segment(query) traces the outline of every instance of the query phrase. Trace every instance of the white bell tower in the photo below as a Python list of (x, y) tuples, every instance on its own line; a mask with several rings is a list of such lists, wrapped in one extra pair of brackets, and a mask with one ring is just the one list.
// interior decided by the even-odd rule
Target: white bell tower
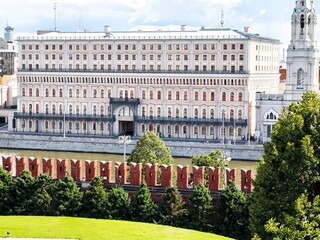
[(297, 0), (291, 20), (291, 41), (287, 51), (287, 80), (286, 89), (284, 95), (285, 100), (294, 101), (299, 100), (305, 91), (319, 91), (319, 85), (318, 80), (319, 76), (318, 59), (318, 51), (316, 37), (316, 31), (317, 19), (312, 0)]

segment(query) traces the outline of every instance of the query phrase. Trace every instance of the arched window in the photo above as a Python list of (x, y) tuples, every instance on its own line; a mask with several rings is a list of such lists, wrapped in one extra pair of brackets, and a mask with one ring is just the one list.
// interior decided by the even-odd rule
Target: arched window
[(206, 118), (206, 109), (203, 109), (202, 112), (202, 118)]
[(304, 73), (303, 69), (300, 68), (297, 73), (297, 85), (302, 85), (304, 82)]
[(111, 116), (111, 106), (108, 106), (108, 116)]
[(234, 118), (234, 110), (232, 108), (230, 111), (230, 120), (233, 120)]
[(104, 114), (104, 107), (102, 106), (100, 106), (100, 115), (103, 116)]
[(103, 131), (104, 129), (104, 123), (102, 122), (100, 122), (100, 131)]
[(168, 117), (171, 117), (171, 108), (169, 106), (168, 111)]
[(226, 92), (222, 92), (222, 101), (226, 101)]
[(187, 108), (184, 108), (183, 113), (183, 117), (186, 118), (187, 118)]
[(210, 112), (210, 118), (213, 119), (214, 119), (214, 114), (215, 116), (214, 111), (214, 109), (211, 109)]
[(157, 99), (160, 100), (161, 100), (161, 91), (158, 91), (157, 94)]
[(134, 91), (132, 89), (130, 92), (130, 98), (133, 99), (134, 97)]
[(83, 91), (83, 98), (86, 98), (87, 96), (87, 90), (85, 88)]
[(195, 109), (194, 110), (194, 117), (197, 118), (198, 118), (199, 112), (197, 108)]
[(83, 114), (86, 115), (87, 113), (87, 106), (85, 104), (83, 107)]
[(32, 96), (33, 93), (31, 92), (33, 92), (31, 87), (30, 89), (29, 87), (29, 97), (33, 97)]
[(38, 114), (40, 110), (39, 104), (36, 104), (36, 113)]
[(153, 100), (153, 91), (151, 89), (149, 96), (150, 94), (150, 100)]
[(183, 126), (183, 134), (186, 134), (187, 132), (187, 127), (185, 126)]
[(238, 119), (241, 120), (242, 120), (242, 116), (243, 118), (242, 114), (242, 110), (238, 110)]
[(72, 89), (69, 89), (69, 98), (72, 98)]
[(56, 114), (56, 106), (57, 105), (53, 104), (52, 109), (52, 113), (55, 114)]
[(180, 100), (180, 95), (179, 91), (176, 91), (176, 100)]
[(52, 89), (52, 97), (56, 97), (56, 89)]
[(25, 88), (22, 88), (22, 96), (25, 97)]
[(211, 101), (215, 101), (215, 93), (213, 92), (211, 92)]
[(150, 107), (149, 112), (150, 119), (151, 118), (153, 118), (153, 107)]
[(197, 92), (195, 92), (195, 101), (198, 101), (199, 99), (199, 93)]
[(184, 100), (187, 101), (188, 99), (188, 94), (186, 90), (184, 93)]
[(25, 110), (25, 104), (22, 104), (22, 113), (25, 113), (26, 108)]
[(97, 115), (97, 106), (95, 104), (93, 107), (93, 115)]
[(197, 135), (198, 133), (198, 126), (194, 126), (194, 134)]
[(76, 89), (76, 98), (80, 98), (80, 90), (78, 89)]
[(206, 92), (203, 92), (203, 101), (206, 101), (207, 100), (207, 96)]
[(146, 112), (145, 107), (142, 107), (142, 117), (145, 117)]
[(39, 90), (40, 89), (36, 88), (36, 97), (39, 97), (40, 93), (39, 95)]
[(109, 88), (108, 93), (108, 98), (111, 98), (111, 90)]
[(229, 136), (234, 136), (234, 131), (235, 131), (234, 127), (230, 127), (229, 130)]
[(80, 113), (80, 106), (78, 105), (76, 105), (76, 114), (79, 115)]
[(69, 105), (69, 113), (71, 116), (72, 113), (72, 109), (73, 111), (72, 105)]
[(161, 117), (161, 108), (159, 106), (157, 109), (157, 117)]
[(233, 103), (234, 99), (234, 92), (231, 92), (230, 95), (230, 101), (232, 101)]
[(172, 92), (170, 90), (168, 93), (168, 100), (172, 100)]
[(146, 91), (144, 89), (142, 92), (142, 99), (145, 99), (146, 97)]
[(63, 95), (63, 90), (61, 89), (59, 89), (59, 97), (61, 97), (62, 99)]
[(206, 126), (202, 126), (201, 129), (202, 135), (206, 135)]
[(49, 122), (47, 121), (45, 121), (45, 129), (47, 130), (49, 127)]
[(214, 127), (212, 125), (210, 128), (210, 135), (214, 135)]
[(49, 97), (49, 89), (46, 88), (45, 91), (45, 97)]
[(178, 108), (176, 108), (176, 118), (179, 118), (180, 112)]
[(55, 130), (56, 126), (56, 122), (54, 121), (52, 121), (52, 129)]
[(179, 134), (179, 125), (175, 125), (175, 134)]
[(243, 101), (243, 94), (240, 92), (238, 96), (238, 101), (241, 102)]
[(97, 98), (97, 90), (95, 88), (93, 91), (93, 98)]
[(141, 126), (141, 130), (144, 134), (145, 130), (145, 124), (142, 124)]
[(49, 114), (49, 105), (47, 103), (45, 106), (45, 113), (48, 114)]
[(100, 98), (104, 98), (105, 93), (103, 89), (101, 89), (100, 94)]
[(120, 90), (119, 95), (120, 98), (123, 98), (123, 90)]
[(125, 97), (127, 100), (129, 96), (127, 95), (129, 94), (128, 90), (125, 90)]

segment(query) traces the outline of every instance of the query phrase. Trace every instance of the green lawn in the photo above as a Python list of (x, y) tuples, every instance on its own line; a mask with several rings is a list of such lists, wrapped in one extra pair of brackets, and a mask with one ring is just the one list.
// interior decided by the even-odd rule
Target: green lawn
[(4, 237), (7, 236), (7, 232), (11, 232), (11, 237), (41, 238), (74, 238), (83, 240), (100, 239), (114, 239), (118, 240), (127, 239), (133, 240), (134, 239), (161, 240), (165, 239), (202, 240), (216, 240), (231, 239), (211, 234), (188, 230), (159, 225), (121, 221), (102, 220), (79, 218), (55, 217), (4, 216), (0, 216), (0, 237)]

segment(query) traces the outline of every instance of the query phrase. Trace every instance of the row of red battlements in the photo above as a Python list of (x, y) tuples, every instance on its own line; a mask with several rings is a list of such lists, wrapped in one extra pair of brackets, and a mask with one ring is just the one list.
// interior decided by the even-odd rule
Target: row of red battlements
[[(142, 181), (143, 165), (134, 163), (124, 163), (116, 162), (114, 168), (114, 181), (111, 180), (112, 176), (113, 161), (89, 161), (66, 159), (19, 157), (7, 157), (3, 156), (0, 165), (14, 176), (19, 176), (24, 170), (29, 170), (34, 178), (45, 172), (54, 179), (63, 179), (68, 172), (75, 181), (86, 181), (90, 182), (96, 176), (101, 177), (106, 184), (114, 183), (123, 185), (128, 184), (135, 186), (140, 186)], [(157, 182), (158, 164), (145, 164), (145, 181), (148, 187), (153, 187), (160, 186), (164, 188), (173, 186), (173, 165), (161, 165), (161, 184)], [(180, 166), (176, 166), (177, 184), (178, 189), (190, 189), (189, 178), (189, 166)], [(208, 182), (210, 191), (219, 191), (221, 186), (221, 169), (210, 167), (208, 174), (209, 177)], [(241, 191), (249, 194), (252, 190), (252, 170), (241, 170)], [(205, 167), (192, 166), (192, 188), (205, 181)], [(225, 168), (226, 173), (225, 180), (227, 184), (231, 181), (236, 181), (236, 169), (231, 169)], [(127, 175), (129, 169), (130, 175), (130, 182), (127, 182)]]

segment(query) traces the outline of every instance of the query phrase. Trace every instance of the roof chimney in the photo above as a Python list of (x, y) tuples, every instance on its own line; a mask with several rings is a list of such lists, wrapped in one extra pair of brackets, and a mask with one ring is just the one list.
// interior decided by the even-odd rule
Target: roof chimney
[(249, 32), (249, 26), (244, 26), (244, 32), (247, 33)]
[(109, 33), (111, 29), (110, 30), (110, 26), (106, 25), (104, 27), (104, 31), (105, 33)]

